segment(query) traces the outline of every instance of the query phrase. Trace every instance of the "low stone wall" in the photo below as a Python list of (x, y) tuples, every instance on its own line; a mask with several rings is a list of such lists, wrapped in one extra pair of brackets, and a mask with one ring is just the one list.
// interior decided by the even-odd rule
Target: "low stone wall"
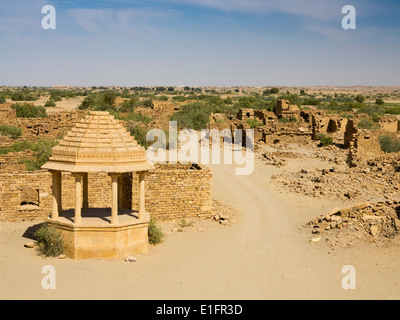
[[(187, 166), (175, 166), (161, 165), (147, 175), (146, 182), (146, 209), (155, 219), (168, 220), (186, 218), (196, 218), (207, 219), (212, 217), (212, 171), (206, 168)], [(8, 173), (0, 173), (0, 221), (16, 221), (44, 219), (51, 215), (52, 201), (51, 174), (46, 171), (37, 171), (39, 172), (14, 174)], [(112, 202), (111, 178), (106, 174), (89, 174), (89, 207), (94, 208), (110, 208)], [(123, 174), (123, 195), (122, 202), (124, 207), (134, 210), (138, 210), (139, 188), (139, 181), (137, 173)], [(63, 210), (73, 209), (75, 204), (75, 188), (74, 179), (70, 173), (62, 173), (62, 204)]]
[[(149, 172), (146, 178), (146, 211), (153, 217), (158, 220), (173, 220), (185, 218), (191, 218), (208, 219), (212, 218), (212, 173), (210, 169), (202, 167), (182, 166), (157, 166), (156, 170)], [(137, 210), (139, 197), (139, 180), (137, 174), (124, 175), (124, 206), (133, 210)]]

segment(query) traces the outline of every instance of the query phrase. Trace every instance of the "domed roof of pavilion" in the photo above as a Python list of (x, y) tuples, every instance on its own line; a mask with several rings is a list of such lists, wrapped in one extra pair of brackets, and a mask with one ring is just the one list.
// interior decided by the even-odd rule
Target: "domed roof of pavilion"
[(105, 172), (110, 173), (139, 172), (154, 169), (154, 165), (147, 161), (146, 152), (129, 133), (123, 125), (121, 121), (117, 120), (107, 112), (91, 111), (88, 115), (79, 122), (64, 138), (59, 145), (52, 149), (52, 155), (47, 163), (42, 166), (43, 169), (74, 172)]

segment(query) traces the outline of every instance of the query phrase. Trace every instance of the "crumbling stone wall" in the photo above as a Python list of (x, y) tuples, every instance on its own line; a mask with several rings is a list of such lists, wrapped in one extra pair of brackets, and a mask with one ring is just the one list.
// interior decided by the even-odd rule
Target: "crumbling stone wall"
[[(146, 180), (146, 209), (155, 219), (166, 220), (188, 218), (212, 218), (212, 175), (211, 170), (197, 166), (163, 165), (158, 165), (156, 169), (148, 174)], [(51, 174), (46, 171), (38, 171), (31, 173), (0, 173), (0, 221), (15, 221), (45, 219), (51, 214), (52, 200)], [(90, 207), (110, 208), (112, 199), (111, 180), (107, 174), (103, 173), (88, 174), (89, 184), (89, 203)], [(138, 210), (139, 188), (138, 174), (123, 174), (123, 206), (134, 210)], [(74, 209), (75, 205), (75, 188), (74, 179), (70, 173), (62, 173), (62, 204), (63, 210)]]
[[(194, 166), (189, 164), (185, 166), (179, 165), (158, 165), (156, 169), (148, 173), (146, 179), (146, 211), (150, 213), (155, 219), (165, 221), (186, 218), (191, 218), (208, 219), (212, 218), (212, 173), (210, 169), (196, 165)], [(138, 175), (133, 173), (124, 177), (124, 205), (133, 210), (137, 210), (139, 198), (138, 179)]]
[(289, 118), (292, 116), (296, 117), (298, 119), (300, 115), (300, 111), (298, 107), (295, 105), (290, 105), (290, 101), (288, 100), (283, 100), (279, 99), (278, 101), (277, 99), (277, 105), (275, 111), (275, 115), (279, 118), (277, 119), (285, 118)]
[(40, 171), (41, 172), (29, 173), (22, 173), (18, 174), (4, 173), (0, 173), (0, 221), (17, 221), (41, 219), (47, 217), (50, 213), (52, 204), (51, 195), (51, 176), (49, 173)]
[(346, 131), (346, 127), (348, 122), (348, 119), (340, 117), (339, 115), (327, 115), (324, 113), (318, 113), (320, 114), (314, 113), (316, 114), (312, 114), (312, 123), (313, 139), (317, 139), (319, 134), (339, 133), (343, 133)]
[(400, 121), (398, 119), (391, 117), (379, 117), (378, 120), (378, 124), (381, 130), (382, 130), (393, 133), (397, 133), (399, 131), (399, 123)]
[(81, 111), (64, 112), (60, 112), (53, 114), (46, 118), (17, 118), (12, 120), (7, 123), (19, 127), (23, 129), (24, 136), (29, 137), (34, 137), (43, 136), (56, 138), (57, 137), (61, 137), (86, 115), (87, 112), (80, 110)]
[(4, 104), (0, 105), (0, 123), (8, 123), (9, 121), (16, 120), (16, 110), (12, 109), (10, 106), (10, 104)]
[(284, 137), (285, 141), (289, 143), (307, 143), (310, 139), (312, 135), (311, 127), (305, 123), (301, 122), (287, 123), (282, 123), (276, 122), (266, 126), (258, 128), (262, 135), (262, 141), (267, 144), (272, 144), (280, 140)]
[(239, 111), (237, 115), (237, 119), (243, 121), (245, 121), (249, 119), (254, 119), (255, 113), (254, 114), (254, 109), (239, 109)]
[(359, 130), (353, 135), (353, 139), (349, 143), (349, 148), (348, 163), (350, 167), (352, 167), (366, 164), (370, 160), (382, 154), (381, 148), (378, 136), (372, 132), (365, 130)]

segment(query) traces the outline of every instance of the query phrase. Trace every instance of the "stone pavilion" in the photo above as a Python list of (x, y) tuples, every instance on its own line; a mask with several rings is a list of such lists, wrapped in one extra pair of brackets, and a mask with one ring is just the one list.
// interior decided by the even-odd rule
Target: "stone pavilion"
[[(42, 168), (48, 170), (52, 175), (52, 214), (47, 221), (49, 225), (59, 230), (63, 235), (66, 245), (66, 255), (74, 259), (81, 259), (104, 258), (108, 259), (123, 258), (133, 254), (148, 252), (148, 225), (150, 218), (145, 209), (145, 185), (146, 173), (155, 167), (147, 161), (145, 149), (139, 145), (122, 124), (107, 112), (98, 112), (92, 111), (79, 122), (52, 151), (52, 156)], [(110, 181), (112, 185), (112, 202), (110, 206), (111, 210), (106, 208), (91, 208), (89, 201), (89, 191), (88, 176), (92, 173), (107, 173), (110, 177)], [(122, 174), (133, 172), (139, 174), (139, 209), (135, 211), (122, 208)], [(75, 184), (75, 206), (73, 214), (62, 209), (62, 172), (70, 172), (74, 178)]]

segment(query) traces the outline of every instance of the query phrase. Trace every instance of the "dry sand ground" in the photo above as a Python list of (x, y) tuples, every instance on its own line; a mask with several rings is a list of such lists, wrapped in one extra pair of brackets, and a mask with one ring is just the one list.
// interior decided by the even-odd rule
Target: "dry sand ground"
[[(256, 158), (256, 170), (252, 176), (236, 176), (232, 165), (213, 165), (214, 197), (235, 208), (241, 213), (234, 225), (224, 226), (208, 221), (199, 222), (182, 233), (169, 233), (164, 243), (151, 249), (148, 255), (138, 257), (138, 261), (134, 263), (119, 261), (82, 261), (47, 259), (37, 256), (35, 250), (22, 247), (28, 240), (23, 237), (24, 232), (35, 223), (29, 222), (15, 224), (1, 223), (0, 236), (1, 249), (0, 256), (0, 299), (154, 299), (158, 300), (181, 299), (382, 299), (400, 299), (400, 277), (398, 273), (400, 266), (400, 247), (380, 248), (365, 244), (352, 248), (337, 248), (333, 250), (322, 243), (309, 243), (310, 234), (300, 227), (313, 218), (328, 211), (333, 207), (343, 205), (338, 201), (317, 200), (296, 194), (278, 193), (269, 182), (270, 175), (278, 172), (278, 168), (267, 166)], [(42, 267), (50, 264), (56, 268), (56, 290), (47, 291), (41, 288)], [(357, 289), (345, 291), (340, 284), (344, 276), (341, 272), (344, 265), (353, 265), (356, 269)], [(303, 162), (302, 167), (320, 166), (324, 163)], [(164, 230), (170, 230), (174, 225), (163, 224)], [(205, 232), (197, 232), (198, 227), (202, 227)]]

